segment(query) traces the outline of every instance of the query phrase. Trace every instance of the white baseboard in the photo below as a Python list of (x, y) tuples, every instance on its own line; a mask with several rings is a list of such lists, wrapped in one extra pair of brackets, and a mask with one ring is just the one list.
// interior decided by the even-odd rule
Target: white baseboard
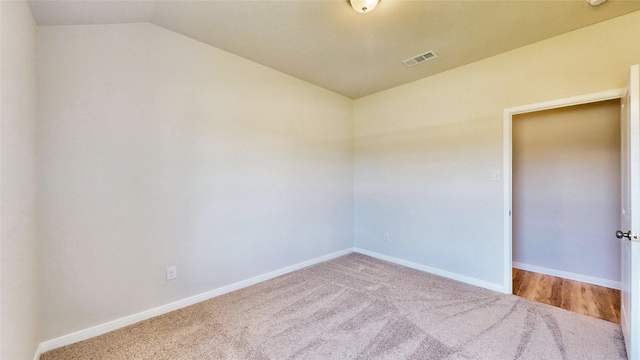
[(470, 277), (427, 266), (402, 259), (389, 256), (373, 252), (359, 248), (354, 248), (355, 252), (359, 253), (407, 267), (419, 270), (450, 279), (495, 291), (503, 293), (505, 292), (504, 287), (500, 284), (496, 284)]
[(353, 252), (353, 248), (349, 248), (337, 252), (306, 261), (271, 272), (200, 294), (158, 307), (79, 331), (50, 340), (42, 342), (39, 347), (35, 359), (39, 358), (40, 354), (55, 349), (107, 333), (136, 323), (154, 317), (198, 303), (224, 294), (250, 286), (321, 262), (336, 258)]
[(42, 353), (43, 353), (42, 349), (42, 345), (40, 344), (37, 348), (35, 354), (33, 358), (35, 360), (39, 360)]
[(621, 285), (619, 281), (610, 280), (594, 277), (563, 271), (527, 264), (516, 262), (512, 262), (512, 267), (523, 270), (530, 271), (542, 274), (554, 276), (586, 283), (621, 290)]

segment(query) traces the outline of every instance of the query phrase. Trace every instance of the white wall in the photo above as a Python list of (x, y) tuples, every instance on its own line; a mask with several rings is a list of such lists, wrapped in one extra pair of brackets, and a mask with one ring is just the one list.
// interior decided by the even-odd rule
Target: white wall
[[(353, 246), (352, 100), (147, 23), (122, 25), (39, 27), (39, 143), (42, 155), (40, 163), (43, 268), (42, 289), (43, 317), (42, 340), (47, 340), (344, 249)], [(165, 267), (177, 265), (178, 279), (165, 281)]]
[(0, 181), (1, 185), (0, 210), (1, 227), (0, 234), (0, 325), (0, 358), (15, 360), (33, 359), (39, 340), (40, 315), (39, 308), (39, 256), (36, 225), (36, 203), (37, 199), (36, 170), (36, 26), (25, 1), (1, 1), (0, 5), (1, 19), (1, 47), (0, 68), (1, 86), (0, 109), (1, 133), (0, 142), (1, 160)]
[(574, 278), (585, 277), (599, 279), (601, 284), (620, 282), (620, 243), (613, 235), (620, 225), (620, 100), (610, 100), (601, 102), (517, 115), (513, 119), (513, 256), (514, 266), (529, 269), (533, 266), (541, 268), (546, 273), (552, 274), (571, 273)]
[[(475, 279), (501, 287), (503, 283), (504, 246), (503, 231), (503, 186), (502, 181), (491, 181), (491, 171), (502, 169), (502, 133), (503, 109), (512, 107), (623, 87), (631, 64), (640, 63), (640, 11), (626, 15), (389, 90), (356, 100), (354, 107), (355, 193), (355, 245), (360, 248)], [(384, 242), (383, 233), (390, 233), (390, 242)]]

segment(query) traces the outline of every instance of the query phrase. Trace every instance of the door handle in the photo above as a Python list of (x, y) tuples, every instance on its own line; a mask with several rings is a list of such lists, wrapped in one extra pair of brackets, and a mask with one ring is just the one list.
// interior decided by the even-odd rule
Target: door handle
[(618, 230), (617, 232), (616, 230), (616, 237), (620, 239), (621, 239), (624, 237), (625, 237), (629, 240), (633, 241), (634, 242), (640, 242), (640, 237), (638, 233), (634, 233), (630, 231), (626, 232), (627, 233), (620, 231), (622, 230)]
[(617, 230), (616, 232), (616, 236), (618, 239), (622, 239), (624, 237), (628, 238), (630, 241), (631, 237), (631, 231), (629, 231), (625, 233), (620, 230)]

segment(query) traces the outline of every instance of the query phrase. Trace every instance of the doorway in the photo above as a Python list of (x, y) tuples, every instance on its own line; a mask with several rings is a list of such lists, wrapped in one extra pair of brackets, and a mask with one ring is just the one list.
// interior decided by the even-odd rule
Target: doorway
[(513, 293), (529, 299), (619, 323), (619, 291), (620, 271), (620, 242), (611, 237), (611, 233), (620, 223), (620, 99), (614, 99), (515, 115), (512, 122), (513, 266), (514, 280)]
[(513, 117), (512, 186), (513, 226), (513, 266), (517, 268), (619, 289), (620, 273), (620, 244), (612, 234), (620, 225), (620, 101), (615, 99), (516, 115)]
[[(515, 115), (542, 111), (552, 109), (556, 109), (585, 104), (589, 104), (599, 102), (604, 102), (614, 99), (618, 101), (623, 96), (625, 88), (608, 91), (541, 103), (512, 108), (505, 109), (504, 114), (504, 204), (505, 211), (504, 232), (505, 245), (504, 264), (504, 287), (505, 293), (512, 293), (513, 289), (512, 277), (513, 251), (513, 242), (512, 192), (513, 190), (512, 167), (513, 123)], [(611, 242), (616, 243), (613, 239)]]

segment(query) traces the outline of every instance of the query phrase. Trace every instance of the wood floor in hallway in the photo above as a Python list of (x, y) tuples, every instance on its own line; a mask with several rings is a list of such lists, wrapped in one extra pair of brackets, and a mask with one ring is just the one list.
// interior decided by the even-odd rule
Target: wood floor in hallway
[(528, 299), (558, 307), (577, 313), (591, 316), (620, 324), (620, 291), (614, 289), (537, 273), (513, 268), (513, 294)]

